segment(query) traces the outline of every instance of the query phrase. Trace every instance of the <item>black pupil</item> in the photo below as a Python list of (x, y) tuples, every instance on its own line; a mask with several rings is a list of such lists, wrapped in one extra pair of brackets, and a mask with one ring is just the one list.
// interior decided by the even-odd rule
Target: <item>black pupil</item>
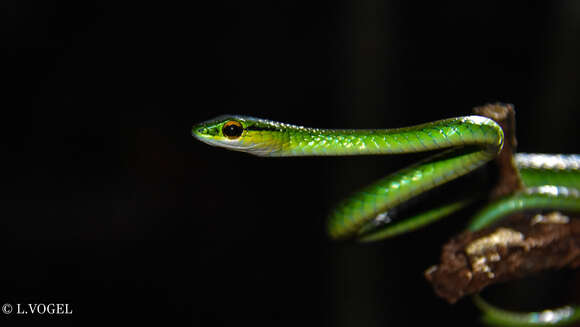
[(228, 137), (235, 138), (241, 136), (243, 129), (242, 127), (235, 124), (230, 124), (223, 127), (223, 134)]

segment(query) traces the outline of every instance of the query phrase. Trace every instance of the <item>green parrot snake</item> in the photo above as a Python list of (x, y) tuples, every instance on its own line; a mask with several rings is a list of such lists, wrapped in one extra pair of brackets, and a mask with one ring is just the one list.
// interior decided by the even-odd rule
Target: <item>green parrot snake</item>
[[(417, 196), (476, 170), (497, 156), (503, 147), (504, 135), (500, 126), (491, 119), (475, 115), (445, 119), (408, 127), (391, 129), (324, 129), (303, 127), (269, 120), (236, 115), (224, 115), (193, 126), (192, 135), (197, 139), (210, 145), (264, 157), (313, 156), (336, 156), (398, 154), (440, 150), (444, 151), (391, 174), (356, 192), (338, 204), (328, 217), (327, 228), (328, 235), (334, 239), (356, 239), (362, 241), (376, 241), (411, 231), (429, 224), (466, 206), (470, 200), (458, 200), (414, 215), (406, 219), (394, 222), (389, 211)], [(487, 226), (513, 212), (532, 209), (548, 209), (580, 212), (580, 155), (555, 155), (518, 153), (513, 156), (525, 189), (488, 205), (475, 215), (468, 225), (469, 229), (476, 230)], [(479, 297), (474, 301), (488, 316), (487, 320), (503, 325), (541, 325), (541, 323), (562, 324), (579, 320), (578, 308), (569, 306), (568, 314), (553, 315), (554, 321), (540, 321), (538, 313), (523, 314), (503, 311), (488, 304)]]

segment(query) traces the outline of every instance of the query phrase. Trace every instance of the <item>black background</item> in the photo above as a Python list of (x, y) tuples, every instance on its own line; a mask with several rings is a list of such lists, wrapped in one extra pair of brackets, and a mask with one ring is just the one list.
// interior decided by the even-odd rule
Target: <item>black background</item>
[[(376, 326), (414, 324), (437, 321), (447, 325), (472, 324), (478, 313), (467, 299), (451, 306), (435, 296), (421, 273), (437, 261), (441, 244), (464, 226), (459, 216), (420, 231), (373, 245), (329, 242), (324, 232), (324, 218), (335, 202), (350, 192), (422, 156), (263, 159), (210, 147), (191, 139), (192, 124), (225, 113), (238, 113), (316, 127), (369, 128), (397, 127), (470, 113), (473, 106), (499, 101), (516, 105), (520, 151), (577, 153), (580, 64), (580, 7), (576, 1), (498, 2), (416, 2), (371, 0), (367, 1), (273, 1), (169, 2), (3, 1), (0, 16), (3, 171), (0, 229), (2, 252), (0, 303), (70, 303), (72, 316), (24, 316), (0, 314), (2, 324), (53, 324), (153, 323), (210, 326), (250, 324), (291, 325)], [(579, 279), (567, 274), (538, 276), (533, 282), (515, 283), (499, 296), (508, 308), (553, 303), (578, 289)]]

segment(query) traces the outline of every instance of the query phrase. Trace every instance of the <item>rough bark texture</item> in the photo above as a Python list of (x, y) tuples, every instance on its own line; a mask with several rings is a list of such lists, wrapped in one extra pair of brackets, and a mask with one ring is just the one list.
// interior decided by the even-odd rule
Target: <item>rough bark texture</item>
[[(443, 247), (440, 264), (427, 270), (425, 276), (432, 284), (437, 295), (453, 303), (465, 295), (477, 293), (487, 286), (493, 284), (523, 277), (542, 270), (561, 268), (566, 266), (575, 267), (580, 266), (580, 220), (572, 219), (566, 224), (553, 224), (540, 223), (531, 225), (528, 217), (522, 214), (520, 219), (510, 218), (511, 224), (500, 227), (485, 229), (474, 233), (470, 232), (465, 232), (453, 238)], [(524, 237), (522, 241), (491, 248), (477, 255), (470, 255), (466, 249), (473, 241), (496, 233), (507, 227), (511, 231), (519, 233)], [(481, 268), (482, 261), (486, 269)], [(493, 258), (499, 258), (496, 262)]]
[(480, 107), (473, 108), (474, 113), (483, 116), (493, 119), (501, 126), (504, 133), (504, 141), (503, 148), (492, 164), (498, 174), (496, 187), (490, 192), (490, 200), (492, 200), (505, 196), (523, 188), (523, 185), (513, 159), (513, 154), (516, 152), (517, 142), (515, 134), (515, 111), (513, 105), (509, 104), (496, 104), (490, 104)]
[[(473, 232), (466, 231), (452, 238), (443, 248), (439, 265), (433, 266), (425, 272), (425, 276), (432, 284), (436, 293), (451, 303), (455, 302), (463, 296), (476, 293), (489, 285), (523, 277), (545, 269), (556, 269), (568, 266), (575, 267), (580, 266), (580, 218), (555, 213), (544, 216), (518, 213), (504, 219), (502, 225)], [(490, 200), (504, 196), (522, 188), (522, 184), (513, 160), (516, 145), (515, 132), (515, 113), (512, 105), (493, 104), (475, 108), (475, 113), (492, 118), (502, 126), (505, 135), (504, 148), (494, 163), (498, 176), (496, 185), (490, 193)]]

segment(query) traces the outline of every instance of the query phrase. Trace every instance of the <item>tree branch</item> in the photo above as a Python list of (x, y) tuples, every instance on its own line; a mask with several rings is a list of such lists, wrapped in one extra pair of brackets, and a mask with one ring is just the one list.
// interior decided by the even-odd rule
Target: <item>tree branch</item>
[[(559, 212), (554, 212), (546, 215), (518, 213), (502, 219), (501, 225), (474, 232), (465, 231), (451, 239), (443, 248), (439, 265), (432, 266), (425, 273), (426, 279), (432, 283), (435, 293), (453, 304), (463, 296), (479, 292), (488, 285), (524, 277), (542, 270), (563, 268), (567, 266), (576, 267), (580, 265), (580, 220), (565, 215)], [(524, 188), (512, 158), (516, 148), (515, 127), (515, 113), (512, 105), (494, 104), (475, 108), (475, 113), (492, 118), (502, 126), (505, 135), (503, 149), (493, 163), (498, 176), (496, 185), (489, 194), (490, 201), (513, 193)]]

